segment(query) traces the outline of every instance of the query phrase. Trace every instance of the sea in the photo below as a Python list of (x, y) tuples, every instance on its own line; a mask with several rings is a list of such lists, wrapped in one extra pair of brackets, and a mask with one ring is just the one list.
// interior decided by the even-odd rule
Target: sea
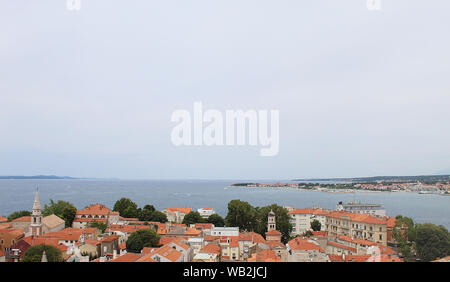
[(423, 223), (428, 222), (444, 226), (450, 230), (450, 196), (443, 196), (435, 194), (421, 194), (409, 192), (368, 192), (360, 191), (345, 193), (337, 193), (310, 191), (293, 188), (260, 188), (230, 187), (232, 183), (251, 182), (265, 183), (290, 182), (281, 180), (172, 180), (91, 180), (39, 180), (29, 179), (25, 180), (3, 179), (0, 183), (0, 215), (6, 216), (15, 211), (22, 210), (31, 210), (36, 190), (38, 188), (42, 207), (49, 203), (50, 199), (69, 201), (79, 209), (95, 203), (100, 203), (112, 208), (117, 200), (123, 197), (129, 198), (142, 207), (147, 204), (153, 205), (160, 210), (172, 206), (192, 207), (194, 210), (205, 207), (212, 208), (222, 216), (226, 216), (229, 201), (236, 199), (248, 202), (254, 206), (263, 206), (274, 204), (296, 208), (303, 208), (320, 207), (328, 209), (334, 209), (339, 201), (347, 202), (351, 201), (382, 204), (389, 216), (403, 215), (413, 218), (416, 222)]

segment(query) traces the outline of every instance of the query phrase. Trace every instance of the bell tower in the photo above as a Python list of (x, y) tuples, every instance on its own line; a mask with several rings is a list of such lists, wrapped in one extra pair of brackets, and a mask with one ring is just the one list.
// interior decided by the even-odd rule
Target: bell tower
[(40, 203), (39, 199), (38, 188), (37, 188), (35, 196), (35, 198), (32, 210), (31, 219), (30, 232), (32, 236), (38, 236), (42, 235), (42, 212)]
[(268, 215), (268, 223), (267, 230), (269, 231), (276, 230), (276, 224), (275, 213), (271, 210)]

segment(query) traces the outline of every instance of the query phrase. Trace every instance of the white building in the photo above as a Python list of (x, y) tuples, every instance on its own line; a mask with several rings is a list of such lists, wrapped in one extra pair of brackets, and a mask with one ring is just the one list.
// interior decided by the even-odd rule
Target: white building
[(292, 235), (300, 235), (309, 230), (311, 230), (311, 221), (318, 220), (321, 224), (321, 230), (325, 230), (326, 222), (326, 216), (329, 212), (325, 210), (318, 208), (306, 208), (304, 209), (295, 209), (290, 211), (289, 214), (291, 218), (290, 222), (293, 226)]
[(214, 236), (239, 236), (239, 228), (237, 227), (215, 227), (211, 229), (211, 235)]
[(213, 214), (215, 214), (215, 211), (211, 208), (201, 208), (196, 211), (200, 214), (200, 216), (203, 218), (207, 218)]
[(382, 205), (378, 204), (367, 204), (358, 202), (358, 203), (351, 201), (345, 204), (343, 202), (339, 202), (337, 205), (337, 210), (363, 214), (369, 214), (379, 216), (386, 216), (386, 212)]

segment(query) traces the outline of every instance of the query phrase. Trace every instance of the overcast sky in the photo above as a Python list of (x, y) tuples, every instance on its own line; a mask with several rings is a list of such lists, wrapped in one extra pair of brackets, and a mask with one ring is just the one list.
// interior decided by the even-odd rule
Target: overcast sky
[[(22, 175), (51, 174), (81, 177), (154, 178), (232, 178), (236, 179), (334, 177), (428, 174), (450, 170), (450, 1), (382, 0), (382, 11), (368, 11), (365, 0), (324, 1), (274, 0), (176, 0), (141, 1), (81, 0), (81, 11), (67, 11), (65, 1), (3, 1), (0, 6), (0, 175)], [(280, 151), (276, 157), (259, 157), (259, 147), (247, 146), (177, 147), (171, 144), (170, 134), (175, 124), (171, 120), (172, 112), (177, 109), (192, 111), (194, 101), (202, 101), (204, 109), (278, 109), (280, 113)]]

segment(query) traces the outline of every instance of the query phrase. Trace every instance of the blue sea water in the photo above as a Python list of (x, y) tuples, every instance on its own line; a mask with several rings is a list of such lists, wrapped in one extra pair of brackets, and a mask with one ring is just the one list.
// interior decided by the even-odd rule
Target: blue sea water
[(381, 192), (369, 193), (365, 192), (345, 193), (330, 193), (281, 188), (254, 188), (228, 187), (231, 183), (242, 182), (244, 180), (0, 180), (0, 215), (6, 216), (11, 213), (18, 210), (31, 210), (37, 185), (39, 189), (41, 205), (48, 203), (50, 199), (70, 201), (79, 209), (94, 203), (101, 203), (112, 208), (116, 200), (125, 197), (132, 199), (141, 207), (149, 203), (161, 210), (170, 206), (187, 206), (196, 209), (204, 207), (214, 208), (220, 215), (225, 216), (227, 212), (227, 205), (230, 200), (239, 199), (250, 203), (255, 206), (269, 205), (273, 203), (296, 208), (304, 208), (316, 206), (331, 209), (335, 208), (337, 202), (354, 200), (369, 203), (378, 203), (384, 206), (388, 215), (393, 216), (400, 214), (414, 218), (418, 222), (429, 222), (450, 228), (450, 196), (443, 196), (431, 194), (422, 194), (402, 192)]

